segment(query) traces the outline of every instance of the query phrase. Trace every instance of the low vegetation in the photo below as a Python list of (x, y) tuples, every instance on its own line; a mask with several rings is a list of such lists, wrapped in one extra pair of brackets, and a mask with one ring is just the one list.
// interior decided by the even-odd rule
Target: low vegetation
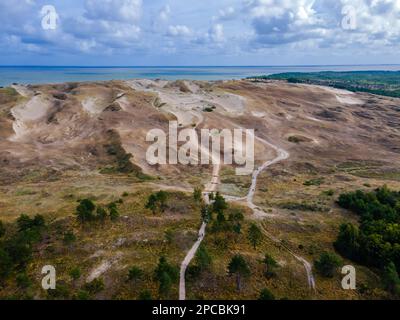
[(118, 173), (123, 174), (130, 174), (135, 176), (142, 180), (148, 180), (151, 178), (142, 172), (141, 168), (134, 164), (131, 160), (134, 155), (127, 153), (121, 144), (121, 140), (119, 134), (114, 130), (107, 130), (107, 136), (108, 142), (103, 146), (107, 154), (114, 159), (115, 165), (106, 167), (101, 170), (101, 173), (106, 174)]

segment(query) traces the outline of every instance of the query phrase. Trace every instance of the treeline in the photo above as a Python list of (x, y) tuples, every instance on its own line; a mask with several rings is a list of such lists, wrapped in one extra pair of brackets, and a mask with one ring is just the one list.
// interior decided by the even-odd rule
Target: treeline
[(389, 290), (395, 294), (400, 294), (400, 282), (398, 274), (398, 270), (400, 270), (400, 192), (393, 191), (385, 186), (370, 192), (357, 191), (340, 195), (338, 202), (340, 206), (353, 212), (360, 216), (360, 226), (358, 227), (350, 223), (341, 224), (338, 237), (334, 245), (337, 251), (345, 257), (358, 262), (367, 266), (381, 268), (384, 282)]
[(248, 78), (255, 81), (262, 80), (284, 80), (290, 83), (297, 83), (323, 85), (355, 92), (365, 92), (373, 94), (394, 97), (400, 97), (400, 72), (380, 71), (353, 71), (349, 72), (317, 72), (305, 73), (293, 72), (254, 77)]

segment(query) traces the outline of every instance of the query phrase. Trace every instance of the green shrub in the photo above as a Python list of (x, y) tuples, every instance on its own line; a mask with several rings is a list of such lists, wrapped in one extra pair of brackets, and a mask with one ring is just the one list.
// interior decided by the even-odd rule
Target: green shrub
[(66, 299), (66, 300), (70, 298), (70, 291), (68, 287), (64, 282), (60, 281), (58, 281), (55, 289), (49, 289), (47, 292), (49, 299), (54, 300), (59, 300)]
[(70, 270), (69, 274), (72, 280), (76, 281), (77, 280), (81, 277), (81, 269), (78, 267), (76, 267)]
[(236, 277), (236, 281), (237, 291), (240, 291), (242, 286), (242, 278), (246, 278), (250, 276), (251, 272), (249, 267), (246, 261), (242, 256), (238, 254), (233, 257), (228, 265), (228, 271), (230, 275), (235, 275)]
[(315, 178), (317, 179), (312, 179), (304, 182), (304, 186), (319, 186), (324, 183), (324, 179), (322, 178)]
[(165, 212), (165, 211), (167, 207), (168, 193), (164, 191), (159, 191), (159, 192), (151, 194), (148, 199), (147, 203), (145, 207), (150, 210), (151, 210), (154, 215), (158, 212)]
[(275, 300), (275, 296), (273, 295), (271, 291), (266, 288), (265, 288), (261, 290), (258, 300)]
[(152, 296), (150, 291), (146, 290), (142, 291), (141, 291), (138, 297), (138, 300), (144, 301), (148, 301), (153, 300)]
[(89, 292), (85, 290), (79, 290), (77, 294), (75, 295), (74, 296), (74, 300), (84, 300), (82, 301), (90, 300), (91, 298), (91, 296)]
[(70, 245), (76, 241), (76, 237), (75, 235), (72, 231), (68, 231), (64, 233), (63, 241), (65, 243), (63, 244)]
[(128, 272), (128, 280), (131, 281), (136, 282), (142, 278), (144, 274), (143, 270), (138, 267), (134, 266), (130, 268)]
[(84, 285), (84, 290), (88, 292), (89, 294), (93, 295), (97, 294), (102, 291), (103, 291), (105, 287), (104, 282), (102, 278), (97, 278), (92, 281)]
[(76, 210), (76, 214), (78, 218), (78, 220), (82, 223), (93, 221), (95, 218), (94, 211), (96, 207), (95, 206), (93, 202), (89, 199), (84, 199), (80, 201), (78, 206)]
[(336, 254), (327, 252), (324, 252), (320, 255), (319, 260), (315, 261), (315, 267), (316, 269), (322, 276), (331, 278), (334, 276), (337, 269), (340, 265), (341, 264), (341, 260)]
[(168, 295), (172, 286), (172, 284), (177, 282), (179, 278), (179, 271), (177, 267), (171, 265), (167, 262), (166, 258), (162, 256), (161, 258), (160, 256), (159, 262), (156, 269), (155, 270), (154, 275), (155, 273), (155, 278), (159, 283), (159, 293), (162, 295)]
[(21, 273), (17, 274), (16, 279), (17, 286), (22, 289), (25, 289), (31, 286), (32, 283), (28, 276), (24, 271), (23, 273)]

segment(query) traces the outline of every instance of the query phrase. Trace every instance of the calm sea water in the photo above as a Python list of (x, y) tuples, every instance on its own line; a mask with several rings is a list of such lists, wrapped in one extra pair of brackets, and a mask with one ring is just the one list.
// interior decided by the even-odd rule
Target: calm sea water
[(161, 79), (174, 80), (178, 79), (199, 80), (218, 80), (239, 79), (251, 76), (266, 75), (285, 72), (349, 71), (368, 70), (400, 70), (400, 65), (369, 65), (367, 66), (284, 66), (246, 67), (248, 66), (234, 67), (28, 67), (24, 66), (12, 67), (0, 67), (0, 86), (7, 86), (13, 83), (27, 84), (71, 82), (84, 81), (123, 80), (142, 78), (153, 79)]

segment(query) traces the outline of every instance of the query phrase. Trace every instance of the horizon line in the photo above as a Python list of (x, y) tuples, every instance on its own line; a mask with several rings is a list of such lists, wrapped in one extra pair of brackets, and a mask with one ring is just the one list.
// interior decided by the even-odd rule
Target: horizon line
[(48, 67), (61, 68), (59, 67), (68, 68), (204, 68), (206, 67), (219, 68), (240, 67), (257, 68), (291, 67), (295, 67), (299, 68), (304, 67), (354, 67), (354, 66), (358, 67), (379, 66), (400, 66), (400, 64), (392, 64), (387, 64), (325, 64), (315, 64), (293, 65), (143, 65), (139, 66), (129, 65), (21, 65), (0, 65), (0, 68), (21, 67)]

